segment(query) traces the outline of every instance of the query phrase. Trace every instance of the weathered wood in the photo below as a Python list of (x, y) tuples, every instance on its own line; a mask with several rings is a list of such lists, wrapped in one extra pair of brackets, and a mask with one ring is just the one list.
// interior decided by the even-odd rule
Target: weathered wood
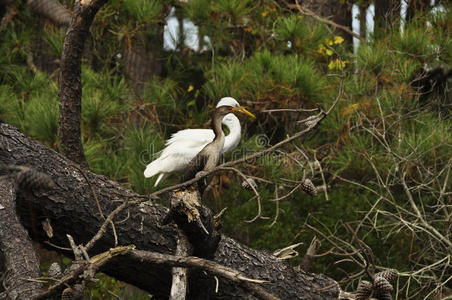
[[(170, 295), (169, 300), (182, 300), (186, 298), (188, 281), (187, 280), (187, 268), (181, 267), (172, 267), (172, 283)], [(192, 248), (187, 238), (183, 232), (179, 228), (178, 233), (178, 241), (176, 250), (175, 255), (180, 256), (187, 256), (191, 255)]]
[[(50, 149), (20, 133), (16, 128), (6, 124), (0, 124), (0, 162), (5, 164), (28, 165), (50, 175), (57, 186), (48, 192), (34, 192), (30, 198), (18, 192), (17, 202), (18, 212), (25, 227), (32, 233), (32, 238), (42, 243), (48, 239), (42, 229), (34, 226), (29, 217), (31, 209), (37, 220), (48, 218), (53, 228), (53, 238), (49, 241), (60, 246), (68, 246), (66, 234), (71, 234), (77, 243), (86, 243), (97, 231), (103, 222), (90, 187), (78, 168), (69, 160)], [(213, 261), (238, 270), (250, 278), (270, 281), (262, 286), (265, 290), (282, 299), (337, 299), (339, 290), (336, 282), (328, 277), (297, 270), (265, 252), (253, 250), (223, 235)], [(152, 202), (147, 202), (122, 212), (114, 219), (119, 245), (134, 244), (139, 249), (171, 254), (175, 253), (177, 233), (174, 225), (161, 226), (160, 221), (169, 209)], [(141, 261), (130, 255), (113, 258), (102, 270), (110, 275), (139, 287), (150, 292), (157, 298), (168, 298), (171, 284), (171, 267)], [(95, 192), (104, 215), (108, 214), (124, 201), (140, 199), (140, 196), (103, 176), (85, 170), (85, 174)], [(249, 294), (236, 283), (230, 280), (220, 278), (218, 294), (210, 290), (212, 299), (249, 299)], [(90, 255), (102, 252), (114, 246), (114, 236), (110, 226), (105, 234), (91, 250)]]
[[(0, 270), (0, 277), (3, 277), (2, 287), (5, 287), (4, 296), (8, 299), (30, 299), (35, 295), (39, 294), (41, 289), (41, 284), (37, 282), (28, 280), (40, 276), (39, 261), (26, 230), (25, 230), (17, 217), (15, 210), (15, 200), (16, 194), (14, 181), (6, 176), (0, 176), (0, 251), (2, 264), (5, 270)], [(2, 271), (5, 271), (2, 276)]]

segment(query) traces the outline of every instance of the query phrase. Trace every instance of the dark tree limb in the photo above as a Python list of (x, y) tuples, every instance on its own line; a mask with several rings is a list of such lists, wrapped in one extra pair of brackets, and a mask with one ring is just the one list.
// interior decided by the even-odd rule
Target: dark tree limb
[(71, 16), (69, 12), (63, 5), (58, 2), (54, 0), (27, 0), (27, 4), (37, 13), (49, 19), (54, 23), (61, 26), (67, 26), (70, 24)]
[[(22, 222), (32, 235), (33, 239), (45, 245), (49, 239), (41, 228), (34, 227), (43, 219), (48, 218), (54, 230), (51, 243), (60, 246), (69, 247), (66, 234), (72, 235), (77, 243), (84, 244), (94, 236), (105, 221), (101, 217), (90, 187), (86, 180), (74, 164), (54, 151), (27, 137), (13, 127), (6, 124), (0, 124), (0, 162), (9, 165), (27, 165), (51, 176), (56, 187), (46, 192), (35, 192), (29, 197), (25, 197), (22, 193), (18, 193), (16, 202), (17, 210)], [(336, 281), (322, 275), (299, 271), (267, 253), (250, 249), (227, 237), (222, 236), (213, 260), (222, 265), (239, 271), (249, 278), (269, 281), (261, 287), (268, 292), (282, 299), (337, 299), (339, 291)], [(169, 210), (151, 201), (143, 202), (143, 196), (138, 195), (103, 176), (85, 170), (86, 177), (91, 183), (103, 212), (107, 216), (124, 201), (138, 203), (143, 203), (127, 207), (113, 218), (118, 239), (120, 245), (135, 244), (136, 248), (165, 254), (174, 254), (176, 247), (177, 232), (174, 225), (161, 226), (160, 221)], [(101, 268), (103, 272), (148, 291), (158, 298), (168, 298), (171, 282), (171, 271), (168, 266), (142, 261), (130, 255), (116, 256)], [(218, 293), (212, 295), (212, 299), (234, 299), (249, 298), (249, 292), (239, 284), (229, 279), (220, 278)], [(106, 226), (105, 233), (92, 245), (89, 256), (104, 252), (113, 247), (115, 242), (114, 235), (110, 227)], [(31, 222), (30, 207), (37, 222)], [(65, 250), (54, 249), (61, 252)]]
[(82, 144), (81, 139), (81, 102), (82, 94), (81, 71), (81, 60), (86, 39), (88, 36), (90, 27), (96, 14), (100, 8), (108, 0), (76, 0), (74, 7), (72, 17), (64, 42), (61, 60), (59, 84), (60, 109), (58, 133), (60, 144), (60, 150), (65, 156), (83, 166), (87, 166)]
[[(193, 248), (193, 255), (207, 259), (213, 259), (221, 239), (221, 235), (216, 229), (214, 225), (214, 216), (210, 209), (203, 205), (201, 201), (201, 195), (197, 183), (182, 189), (175, 190), (170, 193), (170, 202), (171, 206), (170, 211), (165, 219), (171, 219), (182, 233), (187, 237), (188, 241)], [(205, 270), (190, 270), (188, 273), (188, 283), (189, 287), (187, 296), (191, 299), (210, 299), (212, 293), (216, 288), (217, 279), (207, 276)]]
[(27, 279), (39, 277), (40, 273), (38, 257), (32, 245), (30, 238), (17, 217), (15, 207), (16, 189), (14, 179), (4, 176), (0, 176), (0, 255), (4, 254), (0, 259), (3, 263), (4, 268), (3, 285), (5, 288), (4, 294), (7, 299), (30, 299), (41, 291), (41, 283)]

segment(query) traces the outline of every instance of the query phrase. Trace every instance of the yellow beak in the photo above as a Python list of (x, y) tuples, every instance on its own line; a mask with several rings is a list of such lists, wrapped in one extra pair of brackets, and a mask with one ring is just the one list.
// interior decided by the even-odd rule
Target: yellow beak
[(253, 118), (256, 118), (256, 116), (247, 110), (246, 109), (245, 107), (241, 106), (237, 107), (235, 107), (230, 111), (239, 111), (246, 114), (247, 115)]

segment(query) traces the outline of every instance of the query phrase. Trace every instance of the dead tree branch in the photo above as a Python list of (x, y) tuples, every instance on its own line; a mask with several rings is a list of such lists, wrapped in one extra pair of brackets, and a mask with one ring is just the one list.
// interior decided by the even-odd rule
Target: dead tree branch
[(224, 277), (235, 282), (241, 283), (250, 292), (254, 295), (262, 299), (269, 299), (273, 300), (280, 299), (264, 291), (266, 290), (255, 284), (261, 284), (267, 282), (263, 280), (247, 278), (244, 274), (231, 268), (223, 266), (215, 262), (197, 257), (187, 257), (168, 255), (152, 252), (137, 250), (133, 250), (130, 255), (142, 261), (147, 261), (158, 264), (163, 264), (172, 266), (193, 267), (205, 269), (213, 274)]
[[(183, 300), (186, 298), (188, 281), (187, 283), (187, 268), (181, 267), (172, 267), (172, 282), (170, 296), (169, 300)], [(177, 256), (189, 256), (191, 253), (191, 246), (187, 238), (183, 232), (179, 228), (178, 233), (178, 239), (177, 246), (175, 254)]]

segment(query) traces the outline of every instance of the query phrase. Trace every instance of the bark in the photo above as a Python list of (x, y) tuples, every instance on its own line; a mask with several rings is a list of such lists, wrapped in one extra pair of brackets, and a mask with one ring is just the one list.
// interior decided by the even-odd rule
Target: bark
[[(169, 300), (184, 300), (186, 296), (187, 292), (187, 268), (179, 267), (173, 267), (172, 272), (172, 283), (170, 295)], [(191, 246), (187, 238), (184, 233), (180, 230), (178, 230), (178, 237), (179, 237), (176, 250), (175, 255), (182, 256), (189, 256), (191, 253)]]
[(85, 42), (95, 15), (100, 8), (107, 0), (76, 0), (74, 7), (71, 22), (64, 41), (61, 62), (59, 84), (60, 110), (58, 134), (60, 141), (60, 150), (65, 156), (86, 167), (86, 161), (81, 140), (81, 102), (82, 94), (81, 71), (81, 60)]
[[(126, 45), (123, 54), (123, 71), (125, 75), (131, 82), (136, 93), (141, 94), (146, 83), (155, 75), (160, 75), (162, 70), (161, 60), (158, 54), (161, 53), (156, 49), (156, 47), (148, 49), (143, 45), (136, 43), (133, 48)], [(163, 41), (154, 41), (148, 43), (151, 45), (162, 45)]]
[[(309, 0), (305, 1), (302, 1), (302, 7), (306, 7), (318, 15), (329, 19), (334, 22), (338, 24), (346, 27), (352, 30), (352, 15), (351, 4), (342, 1), (320, 0), (315, 1), (313, 0)], [(340, 34), (349, 45), (353, 45), (352, 44), (353, 37), (349, 34), (341, 30), (338, 30), (338, 34)]]
[[(32, 197), (26, 197), (19, 192), (17, 199), (18, 212), (26, 228), (33, 233), (32, 238), (42, 243), (48, 239), (42, 229), (34, 228), (29, 216), (31, 210), (38, 220), (49, 218), (54, 234), (50, 242), (60, 246), (68, 247), (66, 234), (72, 235), (77, 243), (86, 243), (97, 231), (103, 222), (93, 194), (95, 193), (104, 215), (108, 215), (112, 210), (124, 201), (140, 199), (140, 195), (136, 194), (103, 176), (97, 175), (88, 171), (83, 175), (78, 167), (54, 151), (32, 140), (19, 132), (13, 127), (6, 124), (0, 124), (0, 162), (7, 164), (28, 165), (50, 175), (55, 183), (55, 188), (45, 192), (33, 192)], [(223, 235), (213, 260), (223, 265), (236, 269), (250, 278), (270, 281), (260, 286), (270, 293), (283, 299), (338, 299), (339, 288), (336, 282), (326, 276), (299, 271), (265, 252), (253, 250)], [(114, 218), (119, 245), (134, 244), (138, 249), (153, 251), (165, 254), (174, 254), (176, 247), (177, 231), (173, 225), (161, 226), (160, 221), (167, 213), (168, 209), (154, 202), (148, 201), (124, 211)], [(169, 298), (171, 282), (171, 267), (141, 261), (132, 255), (125, 255), (113, 259), (103, 267), (102, 271), (121, 280), (130, 283), (150, 292), (157, 298)], [(212, 299), (249, 299), (249, 294), (236, 283), (230, 280), (220, 278), (218, 294), (210, 291)], [(90, 255), (100, 253), (114, 246), (114, 236), (110, 227), (90, 251)], [(207, 275), (212, 281), (214, 276)]]
[(375, 15), (374, 20), (375, 24), (375, 28), (374, 32), (378, 35), (384, 35), (394, 27), (398, 25), (400, 20), (401, 4), (400, 0), (379, 0), (375, 2)]
[(359, 22), (360, 26), (359, 35), (364, 39), (368, 38), (367, 37), (367, 12), (368, 6), (366, 5), (360, 5), (359, 8)]
[(27, 0), (28, 5), (37, 13), (52, 21), (54, 23), (61, 26), (67, 26), (70, 24), (71, 18), (69, 11), (62, 5), (54, 0)]
[[(4, 295), (9, 299), (29, 299), (41, 292), (41, 284), (26, 279), (33, 278), (40, 276), (39, 261), (29, 236), (17, 217), (15, 210), (15, 185), (13, 180), (5, 176), (0, 176), (0, 250), (2, 265), (5, 270), (0, 270), (3, 274), (3, 280), (2, 284), (5, 289)], [(0, 298), (3, 299), (1, 293)]]
[(413, 20), (416, 14), (423, 14), (427, 12), (431, 7), (430, 4), (431, 0), (409, 0), (406, 15), (406, 21), (407, 23)]

